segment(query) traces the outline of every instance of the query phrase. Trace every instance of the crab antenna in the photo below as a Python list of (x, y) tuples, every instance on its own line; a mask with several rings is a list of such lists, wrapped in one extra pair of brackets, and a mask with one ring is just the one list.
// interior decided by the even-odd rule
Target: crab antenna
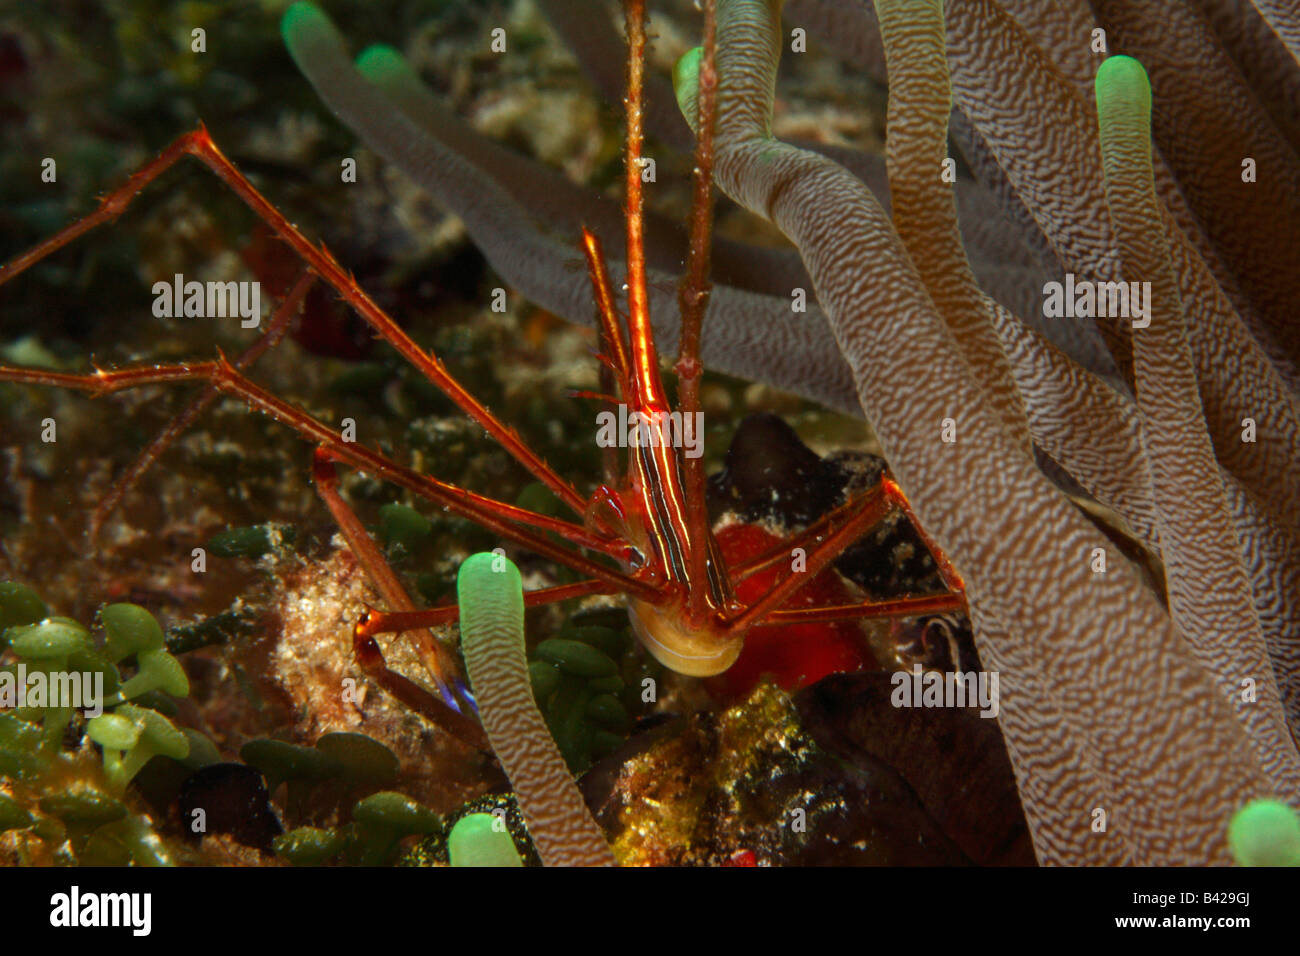
[(628, 321), (632, 368), (631, 383), (635, 392), (628, 400), (642, 407), (667, 409), (667, 400), (659, 373), (658, 360), (649, 314), (644, 247), (642, 176), (643, 113), (642, 94), (646, 38), (644, 0), (625, 0), (626, 35), (629, 49), (626, 99), (626, 193)]

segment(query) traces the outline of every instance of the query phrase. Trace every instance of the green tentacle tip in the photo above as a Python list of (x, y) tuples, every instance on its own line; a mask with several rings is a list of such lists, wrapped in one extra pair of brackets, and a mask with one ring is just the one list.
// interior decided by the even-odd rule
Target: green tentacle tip
[(301, 37), (304, 32), (311, 32), (333, 29), (333, 25), (326, 14), (314, 3), (302, 0), (294, 3), (286, 10), (281, 19), (281, 33), (285, 43), (292, 48), (295, 39)]
[(474, 813), (461, 818), (453, 827), (448, 837), (447, 846), (450, 863), (452, 867), (523, 867), (523, 862), (506, 827), (500, 824), (497, 817), (488, 813)]
[(457, 591), (462, 614), (462, 635), (469, 634), (471, 640), (482, 624), (497, 625), (518, 620), (519, 637), (522, 643), (522, 621), (523, 615), (522, 578), (516, 565), (503, 554), (495, 552), (483, 552), (472, 555), (463, 562), (458, 572)]
[(463, 562), (458, 572), (458, 593), (463, 591), (468, 587), (493, 593), (504, 593), (515, 587), (522, 588), (522, 578), (516, 565), (506, 555), (496, 552), (482, 552), (472, 555)]
[(694, 128), (697, 122), (699, 86), (698, 80), (700, 66), (704, 52), (703, 47), (695, 47), (683, 54), (674, 65), (672, 78), (674, 90), (679, 108), (690, 126)]
[(1228, 832), (1229, 847), (1237, 863), (1244, 866), (1300, 866), (1300, 817), (1288, 804), (1275, 800), (1254, 800), (1238, 810), (1229, 825)]
[(1095, 89), (1100, 123), (1105, 124), (1107, 111), (1112, 108), (1119, 109), (1138, 109), (1149, 114), (1151, 102), (1151, 88), (1146, 71), (1138, 60), (1124, 55), (1113, 55), (1104, 60), (1098, 69), (1095, 79)]
[(373, 44), (365, 49), (356, 57), (355, 67), (366, 78), (378, 82), (387, 78), (402, 77), (411, 74), (411, 68), (400, 52), (393, 47), (385, 44)]

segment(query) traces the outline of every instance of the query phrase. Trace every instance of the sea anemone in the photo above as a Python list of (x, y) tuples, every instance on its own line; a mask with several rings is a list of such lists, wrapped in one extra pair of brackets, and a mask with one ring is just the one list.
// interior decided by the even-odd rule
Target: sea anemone
[[(784, 251), (720, 242), (703, 350), (709, 364), (865, 415), (918, 515), (966, 579), (980, 657), (1003, 678), (1001, 723), (1041, 863), (1228, 862), (1227, 821), (1253, 797), (1300, 799), (1300, 762), (1291, 733), (1300, 712), (1300, 560), (1297, 556), (1300, 426), (1290, 305), (1300, 292), (1297, 143), (1296, 15), (1274, 4), (1243, 10), (1215, 1), (1033, 4), (971, 0), (862, 4), (820, 0), (791, 2), (792, 23), (854, 57), (889, 86), (887, 213), (870, 160), (782, 143), (770, 134), (777, 63), (784, 40), (780, 0), (722, 0), (718, 3), (716, 184), (740, 204), (775, 223), (796, 245), (801, 264)], [(332, 108), (369, 143), (459, 213), (496, 268), (532, 300), (578, 321), (590, 321), (589, 297), (565, 234), (582, 218), (597, 229), (619, 210), (487, 142), (435, 107), (394, 55), (373, 51), (353, 67), (328, 24), (300, 15), (285, 29), (297, 61)], [(1075, 286), (1151, 283), (1147, 314), (1102, 314), (1094, 300), (1066, 319), (1040, 303), (1053, 293), (1041, 277)], [(669, 348), (676, 331), (670, 281), (681, 260), (681, 234), (651, 229), (652, 308)], [(1076, 501), (1089, 499), (1163, 562), (1167, 586), (1158, 594)], [(613, 34), (598, 23), (576, 30), (571, 3), (543, 4), (599, 83)], [(971, 193), (992, 198), (1002, 220), (983, 235), (965, 213)], [(1005, 270), (983, 268), (993, 236), (1022, 255)], [(689, 64), (678, 92), (687, 121), (696, 120)], [(950, 135), (977, 182), (951, 174)], [(792, 310), (792, 292), (812, 288), (818, 306)], [(649, 91), (665, 141), (683, 145)]]

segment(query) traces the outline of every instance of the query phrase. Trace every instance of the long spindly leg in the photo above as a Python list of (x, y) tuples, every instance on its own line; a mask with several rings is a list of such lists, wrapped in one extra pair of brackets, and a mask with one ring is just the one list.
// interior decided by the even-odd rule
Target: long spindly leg
[(823, 515), (805, 528), (789, 538), (778, 541), (767, 550), (728, 565), (734, 583), (738, 583), (758, 572), (777, 564), (789, 561), (797, 548), (806, 554), (809, 548), (818, 545), (833, 527), (852, 516), (859, 503), (859, 499), (854, 498)]
[(294, 429), (299, 435), (320, 446), (331, 458), (405, 488), (536, 553), (552, 559), (619, 590), (653, 602), (660, 594), (654, 586), (552, 541), (544, 532), (555, 532), (573, 544), (623, 559), (625, 546), (591, 534), (585, 528), (479, 495), (407, 468), (366, 447), (343, 440), (338, 433), (290, 403), (277, 398), (242, 375), (223, 356), (215, 361), (102, 370), (86, 375), (31, 369), (0, 367), (0, 380), (32, 385), (46, 385), (90, 392), (99, 395), (139, 386), (191, 381), (206, 381)]
[[(741, 632), (758, 623), (788, 623), (870, 616), (909, 616), (965, 609), (964, 589), (960, 577), (945, 557), (920, 529), (901, 489), (892, 478), (885, 476), (875, 488), (835, 511), (796, 538), (812, 535), (816, 542), (808, 552), (803, 571), (789, 570), (766, 595), (726, 623), (729, 630)], [(934, 557), (942, 578), (950, 590), (948, 594), (812, 608), (781, 610), (781, 606), (848, 547), (885, 516), (893, 506), (903, 510)], [(771, 564), (770, 556), (750, 564)], [(780, 553), (788, 553), (789, 542), (782, 542)]]
[[(931, 555), (948, 591), (940, 594), (908, 595), (900, 598), (872, 599), (849, 603), (773, 610), (761, 620), (768, 625), (823, 622), (870, 617), (904, 618), (936, 613), (965, 611), (966, 605), (962, 580), (943, 554), (924, 533), (904, 502), (894, 501), (908, 517), (914, 529)], [(835, 525), (852, 517), (861, 500), (853, 499), (823, 516), (793, 537), (779, 542), (769, 550), (732, 566), (733, 581), (737, 583), (757, 572), (779, 563), (788, 562), (795, 548), (805, 552), (820, 543)], [(805, 581), (812, 580), (804, 572)]]
[[(397, 576), (356, 514), (339, 493), (337, 467), (327, 452), (317, 448), (313, 462), (313, 479), (316, 490), (329, 509), (355, 556), (389, 606), (400, 613), (417, 610)], [(422, 662), (433, 678), (443, 699), (449, 703), (456, 701), (455, 687), (456, 665), (447, 652), (426, 627), (409, 630)]]
[[(452, 603), (429, 609), (417, 609), (389, 564), (355, 513), (338, 492), (338, 475), (333, 457), (326, 449), (316, 449), (313, 465), (315, 486), (359, 561), (392, 610), (386, 611), (368, 610), (354, 628), (354, 646), (373, 663), (374, 656), (366, 641), (381, 633), (408, 633), (413, 635), (422, 662), (434, 678), (444, 699), (450, 701), (456, 685), (456, 666), (443, 646), (436, 641), (429, 629), (456, 621), (459, 615), (459, 604)], [(607, 583), (592, 579), (585, 581), (532, 591), (525, 594), (525, 607), (533, 607), (613, 591)]]
[(826, 605), (771, 611), (760, 622), (769, 625), (826, 622), (865, 618), (911, 618), (934, 614), (961, 612), (965, 613), (967, 607), (965, 596), (960, 593), (949, 592), (940, 594), (915, 596), (880, 600), (865, 600), (861, 602), (835, 605)]
[(611, 281), (601, 242), (597, 236), (585, 228), (582, 234), (584, 256), (586, 260), (596, 302), (600, 339), (606, 360), (605, 366), (615, 375), (619, 393), (625, 398), (632, 393), (630, 363), (627, 344), (621, 328)]
[[(405, 631), (417, 628), (428, 628), (452, 623), (459, 618), (459, 608), (457, 603), (447, 603), (429, 609), (393, 612), (369, 611), (357, 625), (356, 632), (362, 638), (372, 637), (379, 634)], [(592, 595), (614, 593), (614, 589), (604, 582), (593, 579), (524, 592), (524, 602), (526, 609)]]
[[(607, 265), (599, 239), (590, 230), (583, 228), (583, 249), (596, 301), (601, 354), (600, 381), (602, 389), (607, 393), (616, 392), (624, 400), (631, 394), (630, 375), (630, 360), (620, 324)], [(623, 480), (622, 464), (618, 450), (614, 445), (606, 445), (602, 450), (602, 468), (605, 481), (609, 487), (617, 487)], [(617, 414), (612, 400), (605, 400), (605, 411)]]
[[(425, 610), (388, 612), (370, 611), (355, 625), (353, 639), (354, 657), (368, 677), (410, 708), (436, 721), (448, 711), (460, 720), (471, 724), (478, 737), (471, 737), (468, 731), (459, 735), (484, 751), (490, 750), (481, 728), (460, 713), (453, 712), (440, 700), (416, 683), (388, 667), (374, 635), (451, 623), (458, 618), (459, 609), (456, 603)], [(525, 607), (533, 607), (598, 593), (610, 593), (613, 589), (600, 581), (590, 580), (577, 583), (525, 592)]]
[[(338, 473), (332, 456), (325, 449), (317, 449), (313, 463), (313, 475), (316, 489), (328, 507), (362, 567), (394, 612), (367, 611), (353, 629), (354, 658), (369, 678), (402, 703), (481, 750), (491, 750), (482, 728), (468, 714), (472, 709), (459, 693), (461, 683), (457, 678), (457, 667), (444, 647), (437, 642), (428, 628), (454, 621), (458, 616), (458, 603), (429, 610), (417, 610), (397, 576), (351, 507), (344, 501), (338, 491)], [(431, 694), (420, 685), (388, 667), (374, 635), (401, 631), (414, 637), (421, 660), (438, 685), (441, 698)], [(532, 592), (526, 606), (554, 602), (610, 589), (600, 582), (592, 581)]]
[(788, 558), (792, 549), (798, 547), (807, 548), (821, 542), (836, 524), (853, 518), (855, 510), (879, 493), (903, 513), (931, 556), (948, 591), (942, 594), (908, 595), (900, 598), (874, 599), (835, 605), (824, 605), (772, 610), (761, 619), (763, 624), (787, 624), (825, 622), (866, 617), (877, 618), (905, 618), (948, 612), (965, 612), (967, 606), (962, 579), (945, 555), (923, 530), (903, 492), (889, 477), (885, 475), (874, 490), (835, 509), (792, 538), (782, 542), (770, 551), (738, 565), (734, 570), (738, 580)]
[(583, 515), (587, 503), (582, 496), (456, 380), (434, 354), (424, 351), (366, 294), (323, 245), (319, 247), (307, 240), (243, 175), (213, 141), (204, 126), (182, 135), (130, 177), (126, 183), (104, 196), (98, 209), (0, 267), (0, 285), (92, 229), (119, 216), (146, 186), (186, 154), (197, 158), (225, 183), (282, 240), (286, 242), (321, 279), (333, 288), (378, 334), (491, 435), (536, 478), (548, 487), (574, 514)]
[[(214, 384), (209, 386), (169, 422), (163, 430), (116, 480), (93, 512), (88, 529), (88, 538), (93, 546), (105, 520), (147, 471), (176, 439), (209, 407), (220, 393)], [(316, 278), (313, 273), (305, 270), (283, 301), (277, 307), (265, 332), (234, 361), (234, 368), (241, 370), (246, 369), (283, 339), (300, 305)]]
[[(887, 474), (872, 491), (846, 502), (819, 518), (807, 527), (790, 538), (780, 541), (767, 551), (735, 563), (730, 569), (734, 581), (738, 582), (770, 566), (789, 560), (794, 549), (802, 549), (806, 555), (808, 549), (819, 544), (833, 527), (851, 517), (862, 501), (882, 489)], [(960, 593), (964, 591), (964, 585), (961, 578), (943, 553), (924, 531), (901, 490), (892, 484), (885, 491), (894, 505), (902, 512), (936, 564), (936, 568), (945, 585), (951, 592)]]
[(484, 731), (477, 721), (455, 709), (410, 679), (388, 667), (375, 639), (354, 634), (353, 647), (354, 657), (368, 677), (394, 697), (409, 707), (483, 752), (491, 750)]

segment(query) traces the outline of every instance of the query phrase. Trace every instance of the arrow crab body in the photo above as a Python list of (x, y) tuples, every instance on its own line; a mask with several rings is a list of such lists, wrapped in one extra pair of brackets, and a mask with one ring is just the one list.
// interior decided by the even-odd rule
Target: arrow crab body
[[(428, 629), (456, 619), (455, 604), (418, 610), (380, 550), (338, 489), (340, 465), (392, 483), (519, 546), (576, 570), (583, 580), (527, 593), (529, 607), (596, 594), (626, 594), (634, 630), (652, 655), (678, 673), (705, 678), (726, 671), (740, 656), (746, 633), (756, 625), (834, 621), (875, 615), (905, 617), (964, 609), (961, 579), (927, 540), (949, 592), (937, 595), (793, 608), (790, 599), (893, 508), (911, 514), (901, 490), (887, 475), (873, 491), (854, 497), (798, 534), (763, 553), (727, 562), (710, 526), (705, 500), (706, 476), (699, 454), (683, 454), (683, 424), (700, 416), (700, 332), (710, 287), (712, 128), (716, 96), (712, 3), (708, 4), (703, 50), (691, 56), (699, 98), (689, 253), (679, 291), (681, 330), (676, 363), (679, 403), (674, 410), (664, 389), (650, 316), (641, 187), (642, 91), (646, 39), (643, 0), (627, 0), (628, 41), (626, 171), (626, 306), (620, 309), (598, 235), (584, 228), (581, 241), (597, 309), (604, 393), (586, 396), (625, 406), (640, 424), (624, 470), (609, 455), (603, 482), (590, 497), (577, 491), (447, 370), (438, 356), (416, 344), (324, 247), (310, 242), (225, 156), (202, 127), (182, 136), (101, 201), (99, 209), (3, 266), (0, 282), (6, 282), (95, 227), (116, 218), (148, 184), (185, 156), (196, 158), (221, 180), (302, 263), (302, 272), (256, 343), (233, 360), (219, 354), (214, 360), (96, 370), (91, 375), (0, 366), (0, 381), (82, 390), (96, 396), (147, 385), (200, 381), (207, 388), (117, 481), (92, 521), (92, 535), (105, 515), (185, 427), (219, 394), (234, 396), (293, 429), (315, 446), (314, 484), (388, 609), (368, 612), (354, 629), (356, 659), (379, 684), (453, 734), (480, 748), (485, 739), (463, 695), (458, 662)], [(245, 369), (283, 337), (316, 282), (335, 292), (421, 375), (439, 389), (561, 501), (569, 518), (540, 514), (451, 485), (353, 441), (247, 377)], [(297, 3), (285, 14), (283, 30), (293, 56), (320, 94), (348, 124), (365, 130), (367, 118), (391, 106), (378, 89), (359, 79), (331, 22), (311, 3)], [(433, 694), (385, 666), (375, 635), (404, 632), (413, 639), (438, 692)], [(789, 565), (768, 593), (749, 603), (737, 599), (735, 585), (753, 572)], [(372, 136), (381, 155), (388, 143), (415, 136), (401, 114)]]

